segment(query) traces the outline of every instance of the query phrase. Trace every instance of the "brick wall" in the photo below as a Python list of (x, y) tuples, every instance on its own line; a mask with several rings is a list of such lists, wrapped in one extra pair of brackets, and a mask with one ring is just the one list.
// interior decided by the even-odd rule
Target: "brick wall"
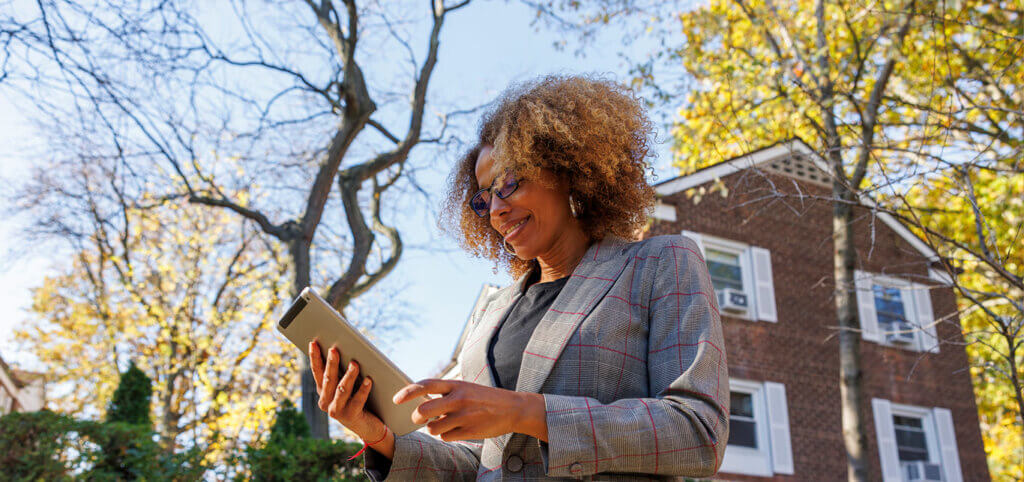
[[(795, 472), (794, 476), (754, 477), (722, 473), (718, 478), (729, 480), (846, 480), (845, 451), (841, 436), (838, 348), (833, 295), (830, 189), (763, 172), (745, 169), (722, 179), (730, 194), (726, 198), (715, 192), (705, 194), (697, 205), (683, 192), (666, 197), (662, 202), (677, 206), (677, 222), (656, 221), (649, 235), (676, 234), (685, 229), (770, 249), (779, 323), (755, 322), (722, 316), (730, 377), (785, 383)], [(867, 342), (861, 343), (865, 397), (863, 405), (869, 451), (867, 458), (870, 480), (882, 480), (870, 400), (873, 396), (901, 404), (946, 407), (952, 412), (964, 481), (989, 480), (967, 360), (956, 314), (955, 296), (951, 288), (937, 285), (927, 278), (927, 260), (866, 209), (858, 208), (856, 233), (859, 269), (936, 285), (931, 293), (935, 317), (950, 316), (950, 321), (936, 327), (942, 343), (939, 354), (924, 353)]]

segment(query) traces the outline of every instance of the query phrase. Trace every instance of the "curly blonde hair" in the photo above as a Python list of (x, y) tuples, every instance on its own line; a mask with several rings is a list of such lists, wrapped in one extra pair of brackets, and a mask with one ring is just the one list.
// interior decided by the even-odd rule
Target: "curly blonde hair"
[(456, 237), (464, 249), (474, 256), (488, 258), (506, 266), (514, 278), (527, 271), (535, 261), (519, 259), (503, 250), (503, 237), (469, 207), (468, 201), (479, 189), (475, 173), (476, 160), (484, 146), (492, 146), (495, 162), (510, 168), (522, 178), (536, 180), (541, 169), (548, 169), (570, 192), (579, 209), (579, 220), (590, 241), (600, 240), (610, 233), (630, 239), (645, 224), (647, 213), (654, 203), (654, 191), (644, 178), (645, 170), (650, 168), (647, 158), (652, 156), (653, 128), (641, 100), (628, 88), (615, 82), (589, 76), (548, 76), (510, 87), (484, 115), (480, 124), (477, 143), (458, 160), (449, 177), (449, 186), (439, 222), (441, 229)]

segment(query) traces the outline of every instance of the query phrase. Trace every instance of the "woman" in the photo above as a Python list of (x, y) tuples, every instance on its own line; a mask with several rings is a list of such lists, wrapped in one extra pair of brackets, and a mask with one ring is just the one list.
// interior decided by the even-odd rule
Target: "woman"
[(710, 476), (719, 468), (728, 436), (729, 388), (719, 315), (707, 269), (695, 243), (677, 234), (629, 242), (643, 228), (654, 194), (644, 177), (652, 130), (641, 103), (619, 84), (585, 77), (548, 77), (507, 91), (482, 122), (478, 143), (455, 167), (444, 215), (467, 251), (505, 264), (517, 281), (489, 297), (484, 309), (474, 313), (460, 356), (461, 380), (426, 379), (407, 386), (393, 396), (397, 404), (431, 393), (441, 396), (419, 404), (411, 418), (441, 440), (416, 431), (398, 438), (375, 416), (363, 409), (371, 381), (352, 392), (359, 366), (337, 367), (340, 354), (330, 349), (324, 365), (319, 345), (310, 345), (311, 366), (319, 388), (321, 408), (365, 441), (367, 474), (374, 480), (523, 479), (539, 480), (589, 476), (601, 480), (655, 480), (679, 476)]

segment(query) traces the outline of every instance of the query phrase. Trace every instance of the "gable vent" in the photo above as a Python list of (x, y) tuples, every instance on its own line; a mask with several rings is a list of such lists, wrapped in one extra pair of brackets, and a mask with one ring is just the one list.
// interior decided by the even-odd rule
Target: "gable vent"
[(798, 179), (807, 182), (827, 187), (830, 185), (830, 179), (828, 175), (820, 170), (812, 161), (803, 156), (796, 155), (788, 157), (785, 157), (771, 162), (766, 166), (766, 170)]

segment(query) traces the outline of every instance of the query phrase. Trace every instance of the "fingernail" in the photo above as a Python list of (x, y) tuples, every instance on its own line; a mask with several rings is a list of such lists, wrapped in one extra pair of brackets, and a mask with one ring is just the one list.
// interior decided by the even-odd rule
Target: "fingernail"
[(364, 379), (363, 384), (367, 386), (370, 385), (370, 379), (366, 378), (368, 379)]

